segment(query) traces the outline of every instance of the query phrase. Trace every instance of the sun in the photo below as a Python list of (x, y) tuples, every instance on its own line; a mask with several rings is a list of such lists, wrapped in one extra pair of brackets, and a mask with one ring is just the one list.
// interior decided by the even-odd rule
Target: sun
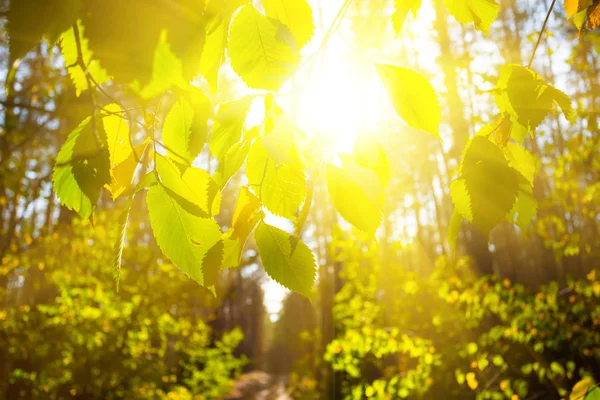
[(370, 60), (354, 60), (342, 47), (332, 44), (322, 56), (308, 62), (293, 80), (291, 87), (291, 105), (292, 115), (297, 125), (310, 137), (324, 144), (329, 150), (349, 152), (358, 134), (370, 134), (380, 120), (389, 117), (389, 102), (386, 97), (387, 95), (377, 75), (374, 65)]

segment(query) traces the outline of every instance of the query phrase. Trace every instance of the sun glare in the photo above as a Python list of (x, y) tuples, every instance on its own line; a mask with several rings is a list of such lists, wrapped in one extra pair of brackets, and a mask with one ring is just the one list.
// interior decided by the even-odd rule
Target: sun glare
[(351, 150), (354, 140), (359, 133), (368, 134), (377, 121), (385, 117), (389, 106), (385, 101), (386, 92), (379, 81), (373, 64), (369, 62), (357, 62), (349, 57), (348, 53), (336, 43), (332, 41), (337, 46), (332, 46), (323, 57), (306, 66), (292, 85), (292, 104), (294, 104), (292, 114), (299, 127), (306, 132), (308, 137), (316, 140), (326, 146), (330, 150), (347, 152)]

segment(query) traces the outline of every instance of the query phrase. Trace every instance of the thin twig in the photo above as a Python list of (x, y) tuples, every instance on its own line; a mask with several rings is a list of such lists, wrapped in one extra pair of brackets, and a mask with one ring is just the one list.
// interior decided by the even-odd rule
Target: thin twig
[(552, 0), (552, 2), (550, 6), (547, 14), (544, 21), (541, 29), (538, 35), (534, 48), (527, 66), (529, 68), (531, 68), (532, 63), (543, 34), (544, 34), (548, 21), (553, 9), (556, 2), (556, 0)]

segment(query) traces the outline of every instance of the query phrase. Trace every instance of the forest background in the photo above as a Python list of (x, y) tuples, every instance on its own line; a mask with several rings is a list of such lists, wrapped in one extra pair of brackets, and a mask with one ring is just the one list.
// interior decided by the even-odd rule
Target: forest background
[[(0, 398), (159, 398), (190, 399), (284, 397), (299, 399), (381, 398), (578, 399), (600, 397), (600, 276), (595, 276), (600, 257), (599, 59), (597, 1), (463, 0), (332, 0), (230, 1), (124, 2), (5, 0), (1, 2), (0, 73), (6, 90), (0, 97)], [(182, 250), (157, 233), (157, 217), (170, 214), (164, 206), (153, 213), (151, 199), (163, 195), (189, 206), (165, 179), (169, 167), (207, 171), (197, 181), (207, 185), (201, 209), (224, 231), (215, 271), (209, 262), (219, 248), (194, 239)], [(60, 171), (76, 159), (60, 159), (70, 137), (111, 129), (110, 116), (125, 122), (137, 147), (123, 156), (97, 188), (101, 169), (91, 157), (73, 175), (79, 198), (60, 192)], [(242, 62), (250, 45), (234, 47), (234, 25), (249, 14), (263, 25), (263, 12), (278, 21), (273, 36), (276, 59), (292, 40), (300, 48), (293, 72), (275, 62), (277, 84)], [(265, 146), (274, 160), (288, 141), (295, 143), (280, 164), (288, 167), (302, 158), (302, 191), (284, 179), (283, 189), (270, 181), (268, 165), (252, 168), (250, 146), (279, 131), (295, 133)], [(154, 8), (191, 5), (200, 10), (201, 40), (183, 28), (159, 31)], [(483, 157), (477, 162), (492, 165), (474, 189), (467, 171), (468, 150), (479, 146), (500, 151), (501, 162)], [(273, 261), (258, 234), (266, 231), (290, 236), (291, 255)], [(191, 134), (182, 148), (167, 133), (189, 107), (206, 119), (182, 128)], [(375, 151), (378, 157), (364, 162), (372, 171), (347, 177), (343, 153), (360, 160)], [(185, 83), (166, 73), (157, 82), (157, 59), (184, 68)], [(399, 89), (388, 65), (399, 65), (419, 74)], [(235, 262), (224, 265), (233, 239), (242, 241)], [(502, 86), (503, 79), (525, 71), (519, 87)], [(299, 267), (298, 277), (276, 272), (278, 264)], [(287, 19), (274, 11), (280, 3), (298, 9)], [(464, 178), (469, 200), (457, 196), (456, 182)], [(334, 189), (333, 170), (352, 185)], [(200, 273), (181, 254), (195, 258), (201, 248)], [(193, 54), (180, 44), (197, 41), (202, 51)], [(157, 32), (153, 41), (138, 37), (135, 30)], [(407, 98), (415, 104), (413, 119), (402, 106)], [(121, 179), (128, 160), (132, 165), (127, 185)], [(138, 194), (130, 193), (131, 178), (142, 185)], [(529, 98), (529, 78), (536, 82), (534, 99)], [(314, 255), (312, 261), (294, 259), (299, 253)], [(548, 103), (541, 100), (543, 90), (554, 95)], [(370, 198), (370, 190), (381, 190), (386, 196)], [(237, 139), (217, 140), (224, 130)], [(226, 163), (225, 154), (236, 159), (236, 168)], [(440, 103), (428, 101), (429, 86)], [(505, 171), (518, 171), (513, 183)], [(517, 184), (519, 195), (505, 196)], [(246, 207), (258, 203), (250, 217)], [(200, 71), (185, 71), (194, 62)], [(332, 163), (321, 173), (322, 160)], [(372, 176), (383, 185), (371, 186)]]

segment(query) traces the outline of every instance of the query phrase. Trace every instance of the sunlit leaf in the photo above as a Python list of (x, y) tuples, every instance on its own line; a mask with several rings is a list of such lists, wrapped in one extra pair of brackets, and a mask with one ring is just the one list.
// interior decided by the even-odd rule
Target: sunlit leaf
[(578, 13), (586, 9), (592, 4), (592, 0), (564, 0), (564, 8), (568, 19), (574, 16)]
[(106, 115), (102, 119), (104, 129), (106, 133), (111, 164), (111, 168), (121, 163), (131, 155), (133, 150), (130, 144), (130, 131), (129, 126), (122, 115), (123, 111), (119, 105), (113, 103), (106, 106), (103, 109)]
[[(77, 41), (73, 27), (70, 28), (61, 34), (60, 39), (60, 45), (65, 65), (67, 68), (76, 90), (77, 97), (84, 91), (88, 89), (88, 82), (86, 76), (86, 71), (91, 76), (92, 84), (102, 85), (111, 79), (108, 73), (102, 68), (97, 60), (93, 59), (93, 53), (89, 50), (87, 40), (84, 35), (85, 30), (80, 21), (77, 21), (79, 36), (79, 50), (77, 46)], [(80, 50), (83, 63), (86, 67), (85, 72), (78, 63), (79, 52)]]
[(207, 36), (200, 64), (200, 71), (207, 81), (213, 94), (216, 93), (218, 86), (219, 71), (225, 59), (225, 50), (227, 43), (227, 28), (226, 24), (222, 23), (211, 33)]
[(551, 111), (555, 102), (559, 105), (565, 114), (566, 118), (572, 120), (573, 112), (570, 99), (561, 91), (545, 83), (539, 75), (530, 69), (519, 65), (506, 65), (502, 67), (496, 93), (496, 103), (502, 112), (508, 114), (513, 121), (520, 124), (532, 133)]
[(175, 102), (165, 119), (162, 131), (162, 140), (169, 154), (180, 162), (191, 163), (193, 159), (189, 147), (190, 147), (191, 131), (194, 118), (194, 108), (187, 100), (180, 98)]
[(402, 67), (389, 65), (377, 64), (377, 70), (386, 88), (393, 106), (399, 116), (407, 123), (414, 128), (426, 131), (439, 138), (439, 126), (441, 118), (441, 111), (438, 98), (433, 88), (426, 78), (413, 71)]
[(161, 34), (154, 53), (152, 67), (152, 73), (150, 82), (141, 89), (140, 94), (142, 98), (151, 98), (159, 95), (174, 86), (185, 88), (187, 83), (183, 77), (183, 68), (182, 61), (171, 51), (171, 47), (167, 38), (168, 34), (166, 30), (162, 30)]
[(464, 24), (473, 23), (477, 29), (482, 31), (487, 35), (491, 26), (497, 17), (499, 12), (499, 4), (494, 0), (444, 0), (450, 14), (459, 22)]
[(248, 110), (252, 101), (252, 97), (245, 97), (232, 102), (221, 104), (215, 118), (214, 124), (209, 141), (209, 147), (213, 156), (219, 160), (223, 157), (232, 146), (239, 142), (242, 136), (242, 131)]
[(70, 134), (57, 155), (52, 178), (54, 188), (62, 204), (75, 211), (83, 218), (90, 217), (104, 184), (110, 183), (110, 164), (108, 150), (106, 146), (106, 137), (99, 123), (92, 129), (91, 118), (87, 118), (78, 125)]
[(296, 167), (283, 164), (276, 164), (262, 144), (262, 141), (258, 140), (253, 145), (250, 150), (246, 164), (246, 170), (249, 184), (259, 196), (264, 206), (271, 212), (276, 215), (290, 219), (294, 219), (298, 210), (303, 203), (306, 196), (306, 179), (304, 171)]
[(594, 385), (593, 379), (586, 377), (578, 382), (574, 385), (571, 393), (569, 399), (572, 400), (580, 400), (585, 399), (585, 396)]
[(167, 192), (161, 185), (154, 185), (147, 192), (147, 203), (151, 226), (158, 245), (163, 253), (167, 257), (179, 268), (194, 280), (201, 284), (205, 283), (203, 271), (205, 267), (210, 271), (218, 270), (221, 266), (209, 265), (205, 264), (205, 258), (208, 262), (213, 261), (206, 254), (222, 239), (219, 227), (213, 219), (196, 217), (187, 211), (173, 198)]
[(394, 0), (394, 12), (392, 15), (392, 22), (395, 33), (399, 35), (405, 20), (410, 10), (416, 18), (418, 10), (421, 6), (421, 0)]
[(305, 243), (299, 242), (295, 250), (292, 253), (291, 242), (292, 236), (284, 231), (262, 222), (257, 227), (254, 235), (264, 269), (270, 277), (283, 286), (293, 291), (297, 292), (306, 296), (310, 296), (314, 282), (316, 273), (316, 262), (312, 252)]
[(344, 219), (356, 227), (367, 232), (372, 233), (376, 230), (381, 221), (381, 198), (384, 191), (378, 176), (373, 170), (360, 166), (350, 159), (344, 159), (342, 168), (329, 163), (326, 168), (326, 174), (328, 190), (336, 209)]
[[(259, 199), (246, 187), (241, 187), (232, 219), (231, 228), (225, 235), (226, 238), (235, 240), (239, 243), (238, 250), (241, 250), (244, 246), (248, 237), (258, 222), (262, 219), (264, 214), (261, 210), (261, 204)], [(238, 252), (237, 260), (238, 264), (240, 255)]]
[[(528, 182), (519, 172), (510, 166), (501, 150), (489, 140), (482, 136), (474, 136), (467, 145), (460, 168), (461, 176), (468, 196), (472, 218), (471, 222), (486, 235), (507, 216), (513, 207), (519, 192), (519, 185)], [(455, 203), (462, 215), (467, 218), (461, 201)], [(453, 200), (457, 198), (457, 184), (453, 183), (452, 190)]]
[(207, 172), (199, 168), (193, 167), (186, 168), (183, 174), (173, 162), (167, 158), (157, 154), (156, 157), (156, 168), (159, 174), (162, 183), (168, 190), (172, 192), (172, 197), (177, 198), (187, 211), (198, 216), (205, 217), (213, 214), (213, 204), (216, 196), (219, 191), (216, 184)]
[(352, 156), (357, 163), (362, 166), (373, 170), (379, 178), (382, 185), (386, 187), (390, 178), (390, 168), (387, 156), (383, 148), (377, 139), (373, 136), (359, 135), (355, 141), (353, 148)]
[(263, 4), (267, 17), (273, 18), (287, 26), (294, 37), (299, 50), (307, 43), (308, 43), (314, 32), (314, 24), (312, 14), (312, 9), (306, 0), (264, 0)]
[(257, 11), (251, 4), (247, 4), (238, 11), (231, 25), (229, 36), (229, 56), (233, 69), (246, 83), (249, 87), (277, 91), (281, 86), (291, 75), (299, 64), (300, 57), (294, 38), (287, 27), (276, 20), (268, 18)]

